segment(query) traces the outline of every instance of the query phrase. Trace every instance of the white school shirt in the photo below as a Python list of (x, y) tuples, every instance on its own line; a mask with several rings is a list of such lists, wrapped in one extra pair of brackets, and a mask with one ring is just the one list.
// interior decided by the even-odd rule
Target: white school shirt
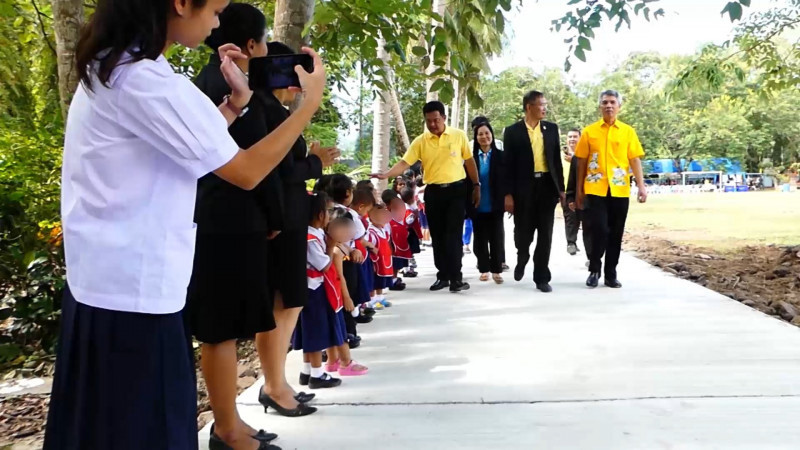
[(224, 165), (240, 150), (228, 133), (226, 120), (213, 103), (184, 76), (176, 74), (162, 55), (156, 60), (145, 59), (131, 64), (121, 64), (113, 72), (107, 88), (95, 79), (92, 92), (79, 85), (70, 107), (66, 128), (63, 160), (61, 205), (68, 284), (77, 301), (95, 307), (117, 311), (159, 314), (179, 312), (184, 306), (193, 264), (196, 227), (193, 221), (198, 178)]
[(335, 207), (341, 208), (347, 210), (353, 219), (355, 232), (354, 237), (348, 244), (351, 249), (355, 249), (355, 241), (361, 239), (365, 236), (366, 230), (363, 224), (360, 219), (360, 217), (356, 211), (350, 208), (340, 204), (335, 204)]
[[(307, 268), (316, 270), (322, 272), (331, 262), (331, 258), (327, 254), (326, 238), (324, 230), (308, 226), (308, 233), (318, 238), (320, 240), (313, 239), (309, 239), (307, 245)], [(323, 284), (324, 280), (324, 276), (312, 277), (307, 277), (307, 285), (310, 290), (315, 290)]]

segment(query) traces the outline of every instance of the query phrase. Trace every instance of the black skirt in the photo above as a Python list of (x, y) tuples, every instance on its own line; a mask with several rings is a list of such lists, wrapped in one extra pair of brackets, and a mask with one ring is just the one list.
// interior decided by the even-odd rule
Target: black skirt
[(243, 234), (198, 234), (197, 238), (193, 272), (189, 287), (185, 315), (189, 330), (200, 342), (213, 344), (235, 339), (251, 339), (257, 333), (269, 331), (275, 328), (273, 313), (273, 297), (268, 284), (268, 242), (264, 233)]
[(292, 230), (282, 232), (270, 242), (270, 250), (269, 254), (272, 288), (282, 294), (283, 304), (285, 308), (305, 307), (308, 302), (308, 288), (306, 271), (307, 255), (307, 230)]
[(147, 314), (113, 311), (77, 303), (67, 288), (62, 301), (61, 330), (44, 444), (45, 450), (170, 449), (198, 449), (196, 417), (196, 384), (192, 348), (184, 327), (181, 313), (165, 314)]

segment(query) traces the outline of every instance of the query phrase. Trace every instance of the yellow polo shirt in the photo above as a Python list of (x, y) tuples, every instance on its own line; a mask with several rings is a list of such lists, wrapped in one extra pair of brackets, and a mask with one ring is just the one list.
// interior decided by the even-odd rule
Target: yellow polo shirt
[(424, 184), (446, 184), (456, 182), (466, 178), (464, 166), (464, 161), (472, 158), (472, 154), (468, 146), (468, 141), (466, 135), (463, 131), (446, 126), (444, 133), (439, 137), (427, 131), (415, 139), (402, 159), (411, 166), (418, 161), (422, 161), (423, 175)]
[(526, 121), (526, 125), (532, 148), (534, 164), (534, 172), (549, 172), (545, 155), (543, 137), (541, 130), (541, 122), (539, 122), (535, 128), (530, 127)]
[(630, 197), (630, 160), (644, 156), (644, 152), (635, 130), (630, 126), (618, 120), (610, 126), (601, 120), (585, 128), (576, 149), (575, 156), (584, 159), (588, 159), (588, 165), (584, 188), (585, 194), (605, 197), (610, 189), (611, 195), (615, 197)]

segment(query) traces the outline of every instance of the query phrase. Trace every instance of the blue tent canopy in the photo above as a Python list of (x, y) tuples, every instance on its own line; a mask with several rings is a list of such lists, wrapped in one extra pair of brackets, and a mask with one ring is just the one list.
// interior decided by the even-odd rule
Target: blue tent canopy
[[(740, 162), (726, 158), (714, 158), (706, 160), (697, 160), (691, 161), (688, 165), (685, 159), (681, 159), (681, 165), (685, 168), (682, 172), (713, 171), (721, 171), (725, 173), (741, 173), (743, 170)], [(648, 160), (644, 161), (644, 169), (646, 173), (662, 174), (673, 173), (678, 173), (674, 160), (670, 159), (658, 159), (654, 160)]]

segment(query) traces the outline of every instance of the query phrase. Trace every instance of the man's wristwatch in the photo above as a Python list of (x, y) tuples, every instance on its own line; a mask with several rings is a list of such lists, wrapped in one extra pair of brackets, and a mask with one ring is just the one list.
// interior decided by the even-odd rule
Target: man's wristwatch
[(244, 108), (240, 108), (235, 105), (230, 101), (231, 95), (229, 94), (224, 97), (223, 105), (226, 107), (238, 117), (242, 117), (244, 115), (248, 112), (249, 109), (246, 105)]

